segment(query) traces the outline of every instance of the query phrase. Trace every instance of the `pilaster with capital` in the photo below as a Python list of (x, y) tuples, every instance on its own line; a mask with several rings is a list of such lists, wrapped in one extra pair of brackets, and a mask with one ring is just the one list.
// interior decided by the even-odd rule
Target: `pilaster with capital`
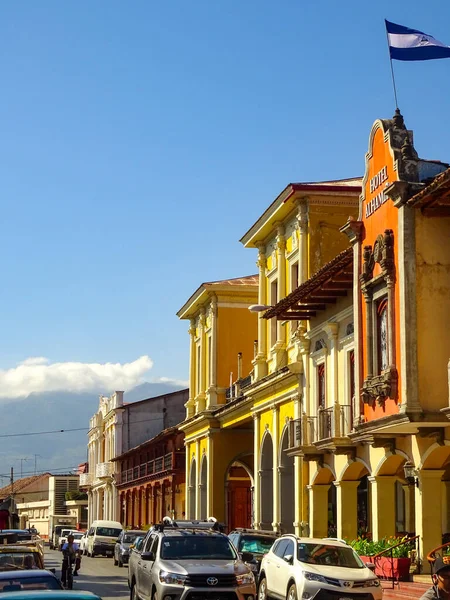
[(217, 405), (217, 325), (218, 309), (217, 298), (214, 293), (211, 298), (211, 302), (209, 308), (211, 335), (211, 356), (208, 358), (210, 366), (209, 383), (207, 391), (207, 408)]
[[(258, 313), (258, 350), (253, 362), (255, 376), (255, 380), (258, 380), (267, 375), (267, 322), (263, 317), (263, 313)], [(265, 245), (261, 244), (257, 244), (258, 250), (258, 257), (257, 264), (259, 271), (259, 277), (258, 300), (259, 304), (264, 305), (267, 303), (266, 287), (267, 286), (266, 275), (267, 262)]]
[[(277, 302), (280, 302), (286, 295), (286, 248), (285, 227), (280, 223), (278, 221), (275, 225), (277, 230), (276, 247), (278, 259), (278, 275), (277, 298)], [(285, 345), (285, 331), (281, 321), (277, 321), (277, 345)]]
[(196, 342), (195, 344), (196, 326), (195, 319), (190, 319), (190, 326), (188, 331), (190, 338), (190, 361), (189, 384), (189, 398), (185, 405), (186, 409), (186, 417), (189, 418), (195, 415), (195, 411), (196, 379), (196, 373), (197, 369), (196, 364), (197, 357), (196, 356)]
[(300, 285), (308, 279), (308, 237), (309, 225), (308, 204), (308, 200), (305, 198), (297, 202), (297, 219), (299, 234), (299, 279), (298, 284)]
[(200, 363), (198, 366), (198, 375), (199, 379), (198, 384), (198, 392), (195, 400), (196, 400), (197, 413), (204, 411), (206, 407), (206, 347), (205, 338), (206, 316), (206, 312), (204, 307), (202, 307), (198, 319), (199, 338), (200, 350)]
[(261, 515), (260, 508), (261, 504), (260, 491), (261, 490), (259, 473), (260, 465), (260, 416), (257, 412), (253, 414), (254, 430), (254, 490), (253, 499), (254, 497), (253, 506), (253, 526), (255, 529), (259, 529), (261, 525)]

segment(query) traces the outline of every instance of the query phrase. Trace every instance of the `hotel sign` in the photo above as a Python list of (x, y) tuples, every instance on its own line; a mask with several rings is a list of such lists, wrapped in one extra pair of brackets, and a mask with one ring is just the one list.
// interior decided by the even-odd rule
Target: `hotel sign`
[(366, 202), (365, 211), (365, 217), (367, 218), (371, 216), (380, 206), (386, 202), (388, 198), (385, 194), (384, 189), (389, 185), (388, 176), (388, 170), (386, 165), (370, 179), (370, 195), (375, 194), (372, 198)]

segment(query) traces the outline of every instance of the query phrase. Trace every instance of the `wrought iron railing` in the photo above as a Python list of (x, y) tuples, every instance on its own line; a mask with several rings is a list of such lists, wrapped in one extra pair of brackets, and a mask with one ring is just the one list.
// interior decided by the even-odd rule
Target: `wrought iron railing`
[(185, 456), (184, 452), (167, 453), (166, 455), (122, 471), (117, 476), (117, 483), (120, 484), (132, 482), (148, 476), (154, 475), (175, 469), (185, 468)]
[[(409, 537), (390, 547), (376, 554), (370, 558), (375, 566), (375, 573), (379, 576), (392, 582), (392, 589), (399, 584), (399, 576), (398, 569), (396, 573), (394, 561), (394, 550), (405, 545), (410, 546), (410, 554), (414, 553), (414, 559), (417, 566), (417, 573), (420, 573), (420, 535)], [(388, 558), (388, 566), (383, 566), (381, 559), (387, 556)]]

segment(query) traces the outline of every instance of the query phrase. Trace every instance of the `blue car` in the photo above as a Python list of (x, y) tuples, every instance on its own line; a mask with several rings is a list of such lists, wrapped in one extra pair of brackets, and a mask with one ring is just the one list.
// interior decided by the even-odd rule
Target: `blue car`
[(54, 573), (47, 570), (35, 569), (30, 570), (8, 571), (0, 572), (0, 596), (2, 597), (4, 593), (15, 592), (22, 592), (30, 590), (49, 590), (54, 591), (63, 589), (61, 583)]
[(53, 590), (49, 591), (43, 590), (31, 590), (29, 591), (5, 592), (2, 595), (2, 600), (103, 600), (99, 596), (87, 591), (73, 591)]

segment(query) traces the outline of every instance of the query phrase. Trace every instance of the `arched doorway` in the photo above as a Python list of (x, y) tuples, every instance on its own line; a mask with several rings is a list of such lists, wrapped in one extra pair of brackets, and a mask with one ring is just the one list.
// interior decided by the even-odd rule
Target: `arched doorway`
[(207, 458), (205, 455), (202, 460), (201, 466), (200, 481), (200, 519), (205, 520), (208, 518), (207, 512), (207, 487), (208, 483), (207, 478)]
[(227, 520), (229, 532), (238, 527), (247, 528), (251, 528), (253, 516), (252, 497), (252, 481), (248, 466), (242, 461), (235, 460), (230, 466), (227, 472), (226, 482), (227, 496)]
[(193, 459), (191, 465), (189, 480), (189, 519), (196, 519), (196, 489), (197, 485), (196, 472), (196, 461), (197, 460)]
[(267, 530), (272, 530), (273, 512), (273, 442), (270, 433), (266, 432), (262, 442), (261, 453), (261, 479), (260, 484), (261, 495), (260, 499), (261, 521), (261, 528)]
[(289, 448), (288, 427), (285, 427), (282, 437), (281, 442), (279, 465), (280, 490), (281, 510), (281, 529), (283, 533), (294, 533), (295, 507), (294, 463), (294, 458), (287, 455), (285, 451)]

